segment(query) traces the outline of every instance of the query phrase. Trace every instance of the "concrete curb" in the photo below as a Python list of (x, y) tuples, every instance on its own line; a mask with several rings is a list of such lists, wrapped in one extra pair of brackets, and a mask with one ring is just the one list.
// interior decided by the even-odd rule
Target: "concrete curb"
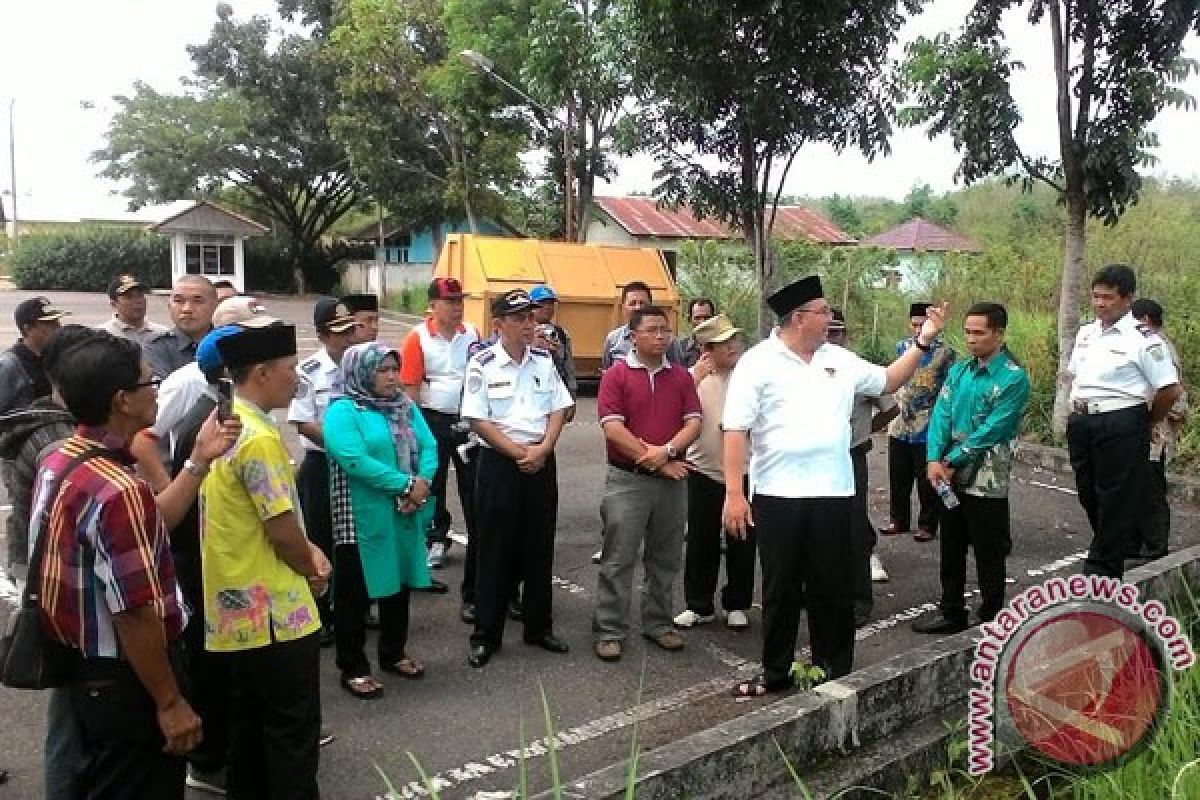
[[(1016, 452), (1016, 458), (1025, 463), (1052, 471), (1068, 474), (1072, 472), (1069, 458), (1066, 449), (1021, 441)], [(1179, 474), (1167, 474), (1169, 500), (1191, 505), (1200, 506), (1200, 480)]]
[[(977, 628), (905, 653), (812, 691), (796, 694), (715, 727), (639, 755), (636, 795), (639, 800), (742, 800), (747, 797), (792, 797), (798, 794), (779, 752), (781, 748), (816, 797), (826, 797), (850, 787), (875, 787), (901, 791), (910, 775), (923, 773), (946, 760), (946, 744), (950, 735), (944, 724), (965, 721), (965, 706)], [(1143, 598), (1155, 598), (1167, 604), (1186, 598), (1186, 585), (1200, 586), (1200, 545), (1127, 573), (1125, 580), (1138, 586)], [(614, 800), (625, 796), (629, 765), (620, 762), (564, 786), (564, 797)], [(553, 791), (538, 795), (539, 800), (553, 798)]]

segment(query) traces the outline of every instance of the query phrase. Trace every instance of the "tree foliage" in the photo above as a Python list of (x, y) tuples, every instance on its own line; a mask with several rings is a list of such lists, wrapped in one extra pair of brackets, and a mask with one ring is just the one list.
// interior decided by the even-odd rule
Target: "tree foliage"
[(222, 4), (208, 42), (189, 48), (195, 71), (180, 94), (160, 93), (145, 83), (136, 83), (132, 95), (115, 97), (118, 107), (107, 132), (105, 146), (93, 154), (93, 160), (104, 164), (103, 176), (127, 182), (131, 207), (217, 193), (228, 187), (239, 187), (258, 209), (277, 221), (297, 255), (297, 271), (317, 290), (327, 289), (334, 277), (328, 265), (301, 267), (318, 263), (302, 257), (359, 198), (346, 153), (330, 134), (326, 116), (338, 103), (331, 70), (321, 57), (321, 36), (280, 35), (264, 17), (238, 22), (227, 5)]
[(891, 113), (897, 96), (887, 75), (888, 49), (903, 19), (902, 10), (917, 11), (918, 2), (887, 0), (812, 3), (700, 0), (688, 4), (664, 0), (625, 0), (625, 26), (634, 47), (634, 85), (643, 107), (626, 143), (653, 154), (659, 165), (656, 195), (670, 205), (688, 204), (700, 216), (712, 216), (740, 228), (755, 254), (760, 297), (774, 283), (768, 249), (774, 208), (796, 152), (807, 142), (824, 141), (840, 150), (854, 146), (869, 156), (885, 150), (891, 129)]
[[(1177, 0), (1141, 0), (1137, 2), (1106, 2), (1094, 0), (976, 0), (961, 31), (911, 42), (902, 74), (914, 103), (900, 114), (906, 124), (927, 124), (930, 135), (949, 133), (961, 158), (956, 174), (968, 184), (998, 174), (1029, 187), (1039, 181), (1055, 191), (1067, 210), (1058, 317), (1060, 364), (1055, 423), (1064, 430), (1069, 379), (1065, 370), (1079, 322), (1078, 313), (1087, 242), (1086, 219), (1090, 216), (1111, 225), (1138, 199), (1143, 182), (1137, 169), (1152, 163), (1156, 139), (1148, 126), (1165, 106), (1194, 108), (1194, 100), (1176, 86), (1197, 67), (1181, 57), (1184, 36), (1200, 27), (1200, 3)], [(1023, 115), (1011, 92), (1012, 75), (1023, 68), (1006, 46), (1002, 18), (1008, 10), (1023, 10), (1029, 25), (1049, 27), (1056, 91), (1055, 119), (1060, 147), (1056, 156), (1025, 152), (1016, 139)]]

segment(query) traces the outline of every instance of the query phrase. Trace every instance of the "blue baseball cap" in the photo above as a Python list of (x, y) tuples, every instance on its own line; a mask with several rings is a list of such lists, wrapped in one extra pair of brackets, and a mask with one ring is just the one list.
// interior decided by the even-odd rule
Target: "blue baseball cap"
[(239, 333), (244, 330), (240, 325), (231, 324), (215, 328), (206, 335), (197, 346), (196, 355), (196, 361), (201, 370), (206, 373), (213, 372), (223, 368), (224, 363), (217, 346), (217, 342), (226, 337)]
[(547, 302), (557, 302), (558, 298), (553, 289), (548, 286), (543, 284), (534, 287), (530, 290), (529, 295), (530, 300), (539, 304)]

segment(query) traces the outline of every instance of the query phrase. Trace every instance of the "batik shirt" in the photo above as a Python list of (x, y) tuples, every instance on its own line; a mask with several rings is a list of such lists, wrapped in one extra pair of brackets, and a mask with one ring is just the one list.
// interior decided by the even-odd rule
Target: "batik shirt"
[(268, 539), (264, 522), (287, 512), (295, 513), (297, 525), (303, 525), (292, 466), (277, 425), (264, 411), (238, 397), (233, 409), (244, 425), (241, 435), (230, 451), (215, 461), (200, 490), (201, 538), (207, 650), (214, 651), (239, 651), (297, 639), (319, 630), (318, 614), (308, 583), (279, 557)]
[[(888, 435), (907, 443), (922, 443), (926, 441), (930, 415), (939, 393), (956, 358), (955, 351), (939, 338), (933, 344), (930, 352), (922, 354), (915, 373), (894, 395), (900, 410), (899, 415), (889, 424)], [(909, 348), (914, 346), (912, 339), (899, 341), (896, 348), (896, 358), (901, 357)]]
[(976, 358), (956, 364), (950, 371), (933, 409), (928, 430), (927, 457), (929, 461), (943, 461), (955, 470), (954, 485), (965, 493), (981, 497), (1007, 497), (1015, 448), (1014, 443), (1030, 393), (1030, 383), (1026, 372), (1013, 358), (1005, 347), (984, 364)]

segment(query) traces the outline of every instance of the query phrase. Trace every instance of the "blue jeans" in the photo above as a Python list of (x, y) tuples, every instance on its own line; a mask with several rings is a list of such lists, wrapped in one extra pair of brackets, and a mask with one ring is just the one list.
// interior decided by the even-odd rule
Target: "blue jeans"
[(44, 746), (44, 780), (47, 800), (72, 800), (77, 795), (76, 786), (80, 777), (82, 763), (84, 759), (82, 736), (79, 722), (72, 709), (69, 688), (56, 688), (51, 690), (47, 710), (46, 736)]

